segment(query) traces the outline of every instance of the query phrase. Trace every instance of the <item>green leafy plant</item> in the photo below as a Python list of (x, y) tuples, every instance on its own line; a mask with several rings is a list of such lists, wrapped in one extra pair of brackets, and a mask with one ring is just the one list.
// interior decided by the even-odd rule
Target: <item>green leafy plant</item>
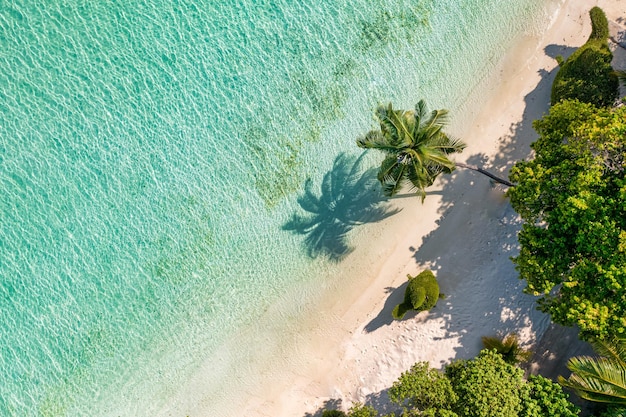
[(619, 95), (619, 85), (617, 77), (612, 68), (611, 63), (613, 55), (608, 46), (608, 21), (602, 9), (595, 7), (590, 10), (590, 16), (592, 24), (592, 32), (587, 42), (575, 52), (565, 61), (558, 60), (560, 67), (552, 86), (551, 101), (554, 105), (560, 101), (576, 99), (602, 107), (612, 105)]
[(409, 185), (423, 201), (426, 195), (425, 189), (433, 184), (438, 175), (442, 173), (450, 173), (457, 167), (468, 168), (488, 176), (495, 181), (511, 187), (513, 184), (488, 172), (481, 168), (460, 163), (456, 163), (449, 159), (449, 154), (461, 152), (466, 146), (462, 141), (446, 134), (443, 130), (447, 122), (448, 111), (444, 109), (436, 110), (429, 113), (424, 100), (420, 100), (414, 110), (394, 110), (391, 104), (377, 107), (376, 116), (380, 124), (380, 130), (372, 130), (364, 137), (357, 140), (357, 145), (362, 148), (382, 150), (386, 155), (378, 171), (378, 180), (381, 182), (385, 196), (395, 196), (403, 186)]
[(592, 340), (591, 344), (600, 357), (596, 358), (585, 356), (571, 358), (568, 363), (568, 369), (573, 372), (568, 379), (560, 377), (559, 382), (564, 386), (573, 390), (582, 398), (590, 401), (604, 403), (614, 406), (626, 407), (626, 336), (614, 337), (603, 340)]
[(577, 407), (568, 400), (568, 395), (564, 393), (560, 385), (540, 375), (531, 375), (528, 379), (522, 400), (523, 410), (519, 415), (526, 417), (577, 417), (580, 411)]
[(429, 270), (426, 270), (415, 277), (408, 276), (409, 282), (404, 295), (404, 301), (393, 309), (392, 314), (393, 318), (398, 320), (402, 319), (408, 310), (423, 311), (428, 310), (435, 306), (440, 296), (438, 283), (433, 273)]
[(357, 403), (353, 404), (348, 413), (348, 417), (374, 417), (378, 416), (378, 412), (372, 407), (357, 402)]
[(532, 351), (523, 349), (520, 345), (518, 336), (516, 333), (512, 333), (505, 336), (504, 338), (496, 336), (482, 336), (483, 347), (490, 350), (494, 350), (500, 354), (507, 363), (516, 364), (528, 361), (532, 356)]
[(527, 283), (525, 292), (539, 296), (538, 304), (542, 310), (549, 313), (553, 321), (563, 325), (575, 325), (579, 327), (582, 339), (603, 338), (611, 334), (626, 332), (626, 217), (626, 107), (614, 108), (599, 108), (576, 101), (566, 101), (552, 106), (548, 115), (533, 124), (541, 137), (531, 145), (535, 151), (534, 160), (517, 162), (511, 171), (511, 177), (518, 185), (507, 190), (512, 206), (520, 215), (524, 222), (518, 236), (521, 251), (513, 260), (520, 275)]
[(324, 410), (322, 413), (322, 417), (347, 417), (347, 414), (344, 412), (340, 410)]
[(500, 354), (492, 350), (483, 350), (475, 359), (457, 361), (446, 367), (445, 372), (459, 398), (452, 408), (459, 416), (468, 417), (517, 417), (522, 408), (522, 401), (524, 385), (523, 371), (519, 368), (505, 362)]
[(411, 367), (411, 369), (401, 374), (400, 378), (394, 382), (388, 393), (389, 397), (391, 401), (401, 405), (407, 405), (412, 409), (417, 409), (421, 411), (444, 408), (448, 409), (456, 402), (457, 398), (449, 379), (444, 374), (437, 370), (430, 368), (427, 362), (418, 362)]

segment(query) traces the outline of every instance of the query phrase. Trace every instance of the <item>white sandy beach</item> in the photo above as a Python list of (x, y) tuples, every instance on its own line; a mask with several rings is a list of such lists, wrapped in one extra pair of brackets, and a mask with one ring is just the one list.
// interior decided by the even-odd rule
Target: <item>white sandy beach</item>
[[(535, 310), (534, 298), (523, 294), (524, 283), (519, 280), (510, 258), (518, 252), (516, 235), (521, 223), (505, 197), (503, 188), (492, 186), (487, 178), (467, 170), (458, 170), (437, 183), (423, 205), (415, 198), (400, 198), (393, 202), (403, 211), (383, 222), (366, 226), (372, 247), (358, 250), (345, 261), (352, 267), (349, 275), (360, 278), (343, 279), (327, 291), (330, 295), (317, 305), (308, 307), (314, 318), (289, 352), (273, 355), (282, 359), (267, 366), (267, 371), (237, 388), (246, 403), (242, 408), (233, 403), (232, 416), (302, 417), (315, 415), (326, 405), (347, 410), (354, 401), (367, 402), (384, 411), (386, 390), (399, 375), (417, 361), (428, 361), (433, 367), (440, 367), (454, 359), (474, 357), (481, 348), (481, 336), (517, 332), (529, 347), (539, 340), (550, 326), (549, 317)], [(556, 55), (567, 56), (585, 42), (590, 32), (589, 9), (597, 4), (606, 12), (614, 39), (626, 39), (626, 2), (619, 0), (578, 1), (566, 0), (552, 5), (549, 27), (539, 35), (528, 33), (502, 61), (497, 73), (488, 79), (470, 102), (463, 126), (453, 123), (449, 132), (462, 138), (469, 146), (456, 160), (479, 165), (505, 175), (514, 162), (530, 156), (529, 144), (537, 138), (531, 124), (548, 110), (551, 83), (556, 71)], [(407, 274), (417, 274), (425, 268), (435, 271), (445, 298), (432, 310), (397, 321), (391, 320), (391, 310), (402, 298)], [(191, 416), (206, 416), (207, 404), (216, 397), (197, 400), (207, 394), (198, 391), (193, 406), (182, 401), (171, 410), (185, 410)], [(240, 364), (242, 371), (255, 368), (250, 364)], [(202, 387), (202, 377), (191, 386)], [(623, 59), (623, 51), (615, 60)]]

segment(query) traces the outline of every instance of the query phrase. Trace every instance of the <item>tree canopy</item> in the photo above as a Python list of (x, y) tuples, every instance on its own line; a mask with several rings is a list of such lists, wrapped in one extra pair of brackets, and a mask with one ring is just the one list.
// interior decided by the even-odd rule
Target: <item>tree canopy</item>
[(425, 195), (425, 188), (429, 187), (441, 172), (450, 173), (455, 169), (455, 164), (448, 158), (449, 154), (462, 151), (466, 145), (459, 140), (448, 136), (443, 130), (447, 122), (447, 110), (442, 109), (428, 112), (425, 101), (420, 100), (414, 110), (394, 110), (391, 104), (387, 106), (379, 106), (376, 111), (376, 116), (380, 123), (380, 130), (372, 130), (364, 137), (357, 140), (357, 145), (362, 148), (372, 148), (382, 150), (386, 155), (379, 170), (378, 178), (383, 187), (384, 195), (393, 196), (404, 186), (408, 184), (424, 199)]
[(520, 275), (527, 283), (526, 292), (540, 296), (539, 307), (552, 315), (553, 321), (566, 325), (578, 325), (583, 338), (603, 338), (610, 334), (623, 334), (626, 330), (626, 191), (625, 169), (626, 139), (626, 108), (600, 108), (576, 101), (566, 101), (554, 105), (543, 119), (535, 121), (534, 127), (541, 137), (531, 146), (535, 152), (534, 160), (518, 162), (511, 171), (511, 179), (519, 185), (508, 190), (512, 205), (525, 221), (519, 234), (520, 252), (513, 260)]
[(500, 354), (492, 350), (483, 350), (476, 358), (469, 360), (458, 360), (447, 366), (444, 372), (430, 368), (426, 362), (418, 362), (408, 371), (403, 373), (389, 390), (389, 398), (394, 402), (404, 406), (402, 416), (465, 417), (519, 417), (576, 417), (578, 410), (569, 400), (559, 385), (545, 378), (534, 376), (524, 381), (523, 372), (520, 368), (505, 362)]

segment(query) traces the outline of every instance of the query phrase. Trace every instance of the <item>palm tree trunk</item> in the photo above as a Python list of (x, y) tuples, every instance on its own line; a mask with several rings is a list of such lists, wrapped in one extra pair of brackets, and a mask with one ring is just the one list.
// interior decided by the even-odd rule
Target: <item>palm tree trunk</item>
[(511, 187), (515, 185), (514, 184), (507, 180), (496, 176), (493, 174), (483, 169), (476, 166), (469, 165), (462, 163), (456, 162), (455, 164), (457, 167), (470, 169), (480, 173), (487, 176), (498, 183)]

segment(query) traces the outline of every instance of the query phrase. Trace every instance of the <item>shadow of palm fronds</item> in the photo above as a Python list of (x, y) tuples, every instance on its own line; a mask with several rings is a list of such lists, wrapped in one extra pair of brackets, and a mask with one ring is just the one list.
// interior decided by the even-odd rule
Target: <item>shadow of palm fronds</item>
[(341, 153), (335, 160), (331, 171), (325, 173), (321, 186), (321, 195), (316, 195), (313, 190), (313, 182), (308, 178), (304, 186), (304, 193), (297, 200), (305, 215), (294, 213), (289, 221), (283, 225), (283, 229), (306, 236), (304, 242), (308, 255), (313, 258), (325, 256), (334, 261), (340, 261), (354, 249), (347, 242), (347, 233), (358, 225), (379, 221), (397, 213), (399, 209), (389, 209), (386, 197), (382, 195), (376, 175), (376, 169), (364, 169), (363, 164), (364, 152), (358, 158)]

